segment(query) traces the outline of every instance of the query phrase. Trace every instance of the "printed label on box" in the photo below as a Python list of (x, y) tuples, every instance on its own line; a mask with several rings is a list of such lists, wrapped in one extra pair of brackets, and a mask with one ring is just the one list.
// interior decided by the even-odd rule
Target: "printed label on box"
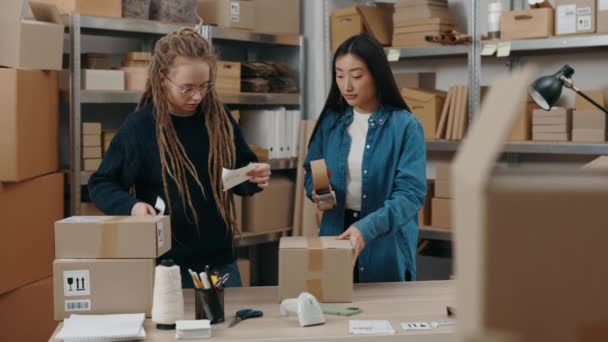
[(158, 222), (156, 226), (157, 230), (157, 244), (158, 248), (160, 248), (164, 246), (165, 241), (164, 226), (162, 222)]
[(89, 300), (66, 300), (65, 303), (65, 312), (82, 311), (90, 311), (91, 309), (91, 301)]
[(236, 23), (240, 22), (240, 3), (235, 1), (234, 1), (232, 2), (231, 3), (231, 18), (232, 22), (236, 22)]
[(89, 270), (74, 270), (72, 271), (64, 271), (63, 275), (64, 293), (64, 297), (79, 296), (90, 296), (90, 281)]
[(427, 330), (432, 329), (429, 323), (425, 322), (405, 322), (400, 324), (404, 330)]
[(583, 31), (592, 29), (591, 28), (591, 16), (582, 16), (578, 18), (578, 23), (577, 27), (578, 31)]
[(557, 11), (558, 18), (557, 19), (558, 25), (556, 34), (569, 34), (576, 33), (576, 26), (577, 22), (576, 17), (576, 5), (561, 5), (563, 6), (558, 6)]
[(578, 7), (577, 10), (577, 15), (580, 16), (591, 15), (592, 12), (590, 7)]

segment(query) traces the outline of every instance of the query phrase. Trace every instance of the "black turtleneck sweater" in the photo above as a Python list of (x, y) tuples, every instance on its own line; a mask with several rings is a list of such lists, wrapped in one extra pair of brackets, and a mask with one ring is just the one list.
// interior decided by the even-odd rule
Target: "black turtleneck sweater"
[[(189, 117), (171, 116), (180, 141), (183, 145), (188, 156), (196, 169), (205, 191), (205, 198), (197, 183), (189, 175), (188, 186), (192, 199), (192, 203), (198, 214), (199, 226), (194, 223), (188, 204), (184, 207), (175, 184), (167, 174), (169, 196), (173, 211), (171, 217), (173, 237), (171, 251), (162, 258), (173, 258), (180, 267), (196, 268), (201, 272), (200, 265), (220, 266), (230, 263), (235, 259), (232, 247), (232, 235), (220, 215), (212, 195), (208, 171), (209, 137), (201, 110)], [(108, 215), (130, 215), (132, 207), (138, 202), (142, 201), (154, 206), (157, 196), (161, 197), (167, 202), (163, 188), (159, 150), (156, 135), (154, 109), (150, 104), (135, 112), (129, 114), (116, 134), (99, 168), (89, 179), (89, 193), (96, 207)], [(230, 116), (234, 128), (235, 144), (237, 155), (237, 168), (258, 160), (245, 142), (235, 120)], [(261, 190), (255, 184), (246, 182), (234, 188), (235, 195), (248, 196)], [(128, 192), (134, 186), (135, 194)]]

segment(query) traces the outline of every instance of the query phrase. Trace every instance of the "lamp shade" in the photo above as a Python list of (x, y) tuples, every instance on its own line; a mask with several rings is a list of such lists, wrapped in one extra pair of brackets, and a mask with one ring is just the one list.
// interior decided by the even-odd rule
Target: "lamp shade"
[(571, 66), (567, 65), (553, 75), (541, 77), (529, 86), (528, 91), (531, 98), (544, 110), (550, 110), (559, 99), (565, 82), (562, 77), (569, 78), (574, 74), (574, 70)]

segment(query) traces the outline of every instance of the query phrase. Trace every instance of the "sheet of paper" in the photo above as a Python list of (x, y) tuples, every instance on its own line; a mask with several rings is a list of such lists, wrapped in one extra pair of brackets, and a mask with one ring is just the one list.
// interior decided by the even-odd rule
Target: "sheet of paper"
[(391, 335), (396, 333), (391, 324), (388, 320), (349, 320), (349, 333), (352, 334), (377, 335)]
[(394, 48), (388, 48), (387, 51), (387, 58), (389, 62), (394, 62), (399, 61), (400, 57), (400, 49)]
[(232, 170), (227, 169), (223, 167), (222, 175), (223, 187), (223, 191), (227, 191), (236, 186), (250, 179), (251, 178), (245, 174), (254, 169), (254, 164), (250, 164), (246, 166), (238, 169)]
[(163, 216), (166, 208), (166, 204), (163, 199), (159, 196), (158, 196), (156, 200), (155, 207), (158, 211), (159, 213), (156, 215), (158, 216)]
[(483, 48), (481, 52), (481, 56), (491, 56), (496, 52), (497, 48), (496, 44), (484, 44)]
[(498, 44), (497, 51), (497, 57), (506, 57), (510, 55), (511, 43), (509, 42), (502, 42)]

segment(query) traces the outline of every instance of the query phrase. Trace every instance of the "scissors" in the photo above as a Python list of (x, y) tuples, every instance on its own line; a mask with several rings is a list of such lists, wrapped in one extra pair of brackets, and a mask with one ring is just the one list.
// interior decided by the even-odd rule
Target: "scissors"
[(259, 310), (251, 309), (241, 309), (236, 312), (234, 320), (230, 323), (228, 327), (232, 327), (238, 323), (242, 321), (247, 319), (261, 317), (263, 316), (263, 312)]

